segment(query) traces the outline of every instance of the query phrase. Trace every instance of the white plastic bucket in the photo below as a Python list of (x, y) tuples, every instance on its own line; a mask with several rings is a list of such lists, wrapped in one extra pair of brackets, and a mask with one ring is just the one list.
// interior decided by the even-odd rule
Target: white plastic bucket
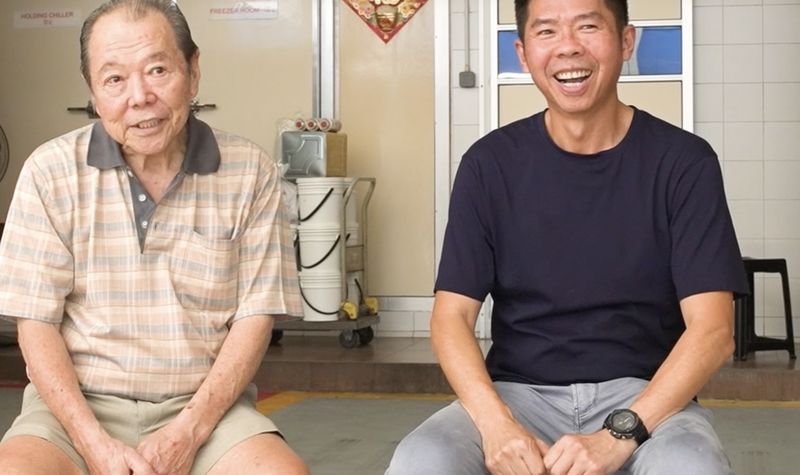
[(305, 272), (301, 272), (299, 276), (302, 295), (304, 315), (303, 321), (334, 321), (338, 319), (338, 312), (341, 305), (341, 275), (337, 273), (313, 274), (309, 274)]
[(317, 177), (313, 178), (297, 178), (298, 202), (299, 217), (301, 224), (307, 224), (315, 226), (328, 225), (339, 225), (341, 219), (343, 195), (348, 186), (348, 179), (341, 177)]
[(300, 271), (308, 275), (313, 274), (319, 275), (335, 273), (340, 275), (341, 269), (341, 248), (340, 229), (338, 225), (314, 225), (303, 223), (298, 228), (299, 256)]

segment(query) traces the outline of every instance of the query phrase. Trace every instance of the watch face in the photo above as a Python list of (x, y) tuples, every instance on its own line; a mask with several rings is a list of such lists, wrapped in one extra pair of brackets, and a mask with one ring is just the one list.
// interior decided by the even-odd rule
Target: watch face
[(624, 433), (629, 432), (635, 427), (636, 423), (636, 416), (630, 412), (626, 411), (622, 411), (613, 415), (611, 422), (612, 428), (616, 431)]

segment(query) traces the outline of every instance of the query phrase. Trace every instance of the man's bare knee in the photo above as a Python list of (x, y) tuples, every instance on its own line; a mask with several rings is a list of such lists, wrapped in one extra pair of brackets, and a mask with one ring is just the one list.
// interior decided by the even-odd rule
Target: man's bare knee
[(16, 436), (0, 444), (0, 475), (47, 475), (55, 473), (67, 475), (82, 475), (80, 470), (70, 458), (60, 449), (55, 445), (41, 438), (30, 436)]
[(300, 458), (286, 443), (282, 438), (274, 434), (261, 434), (240, 442), (224, 455), (210, 470), (208, 475), (235, 473), (245, 475), (309, 475), (310, 473), (304, 462)]

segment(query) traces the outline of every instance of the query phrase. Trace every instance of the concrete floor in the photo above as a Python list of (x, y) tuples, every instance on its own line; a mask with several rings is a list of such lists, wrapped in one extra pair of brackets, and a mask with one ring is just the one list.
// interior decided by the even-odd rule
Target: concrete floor
[[(400, 439), (436, 410), (449, 403), (448, 397), (353, 393), (293, 393), (279, 405), (259, 405), (281, 428), (290, 444), (306, 462), (314, 475), (381, 475)], [(788, 475), (797, 473), (800, 460), (797, 451), (800, 441), (800, 402), (763, 402), (759, 403), (706, 401), (715, 414), (715, 424), (737, 475)], [(4, 432), (19, 410), (22, 389), (13, 387), (0, 387), (0, 433)]]

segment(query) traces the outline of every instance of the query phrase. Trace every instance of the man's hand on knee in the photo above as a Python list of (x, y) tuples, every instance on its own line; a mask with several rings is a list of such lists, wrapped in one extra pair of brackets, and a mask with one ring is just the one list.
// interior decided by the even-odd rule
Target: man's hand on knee
[(197, 451), (202, 443), (196, 440), (191, 433), (178, 426), (173, 421), (160, 429), (144, 438), (140, 443), (136, 450), (153, 468), (154, 472), (158, 475), (186, 475), (191, 470)]
[(533, 436), (513, 419), (509, 419), (496, 424), (491, 430), (481, 434), (484, 453), (487, 468), (492, 475), (542, 475), (546, 474), (543, 457), (548, 450), (547, 444)]
[(636, 449), (637, 444), (633, 439), (625, 440), (616, 439), (604, 429), (595, 433), (586, 435), (578, 434), (569, 434), (562, 437), (553, 445), (544, 457), (544, 463), (550, 475), (564, 475), (568, 474), (585, 475), (604, 475), (616, 472), (628, 459)]

